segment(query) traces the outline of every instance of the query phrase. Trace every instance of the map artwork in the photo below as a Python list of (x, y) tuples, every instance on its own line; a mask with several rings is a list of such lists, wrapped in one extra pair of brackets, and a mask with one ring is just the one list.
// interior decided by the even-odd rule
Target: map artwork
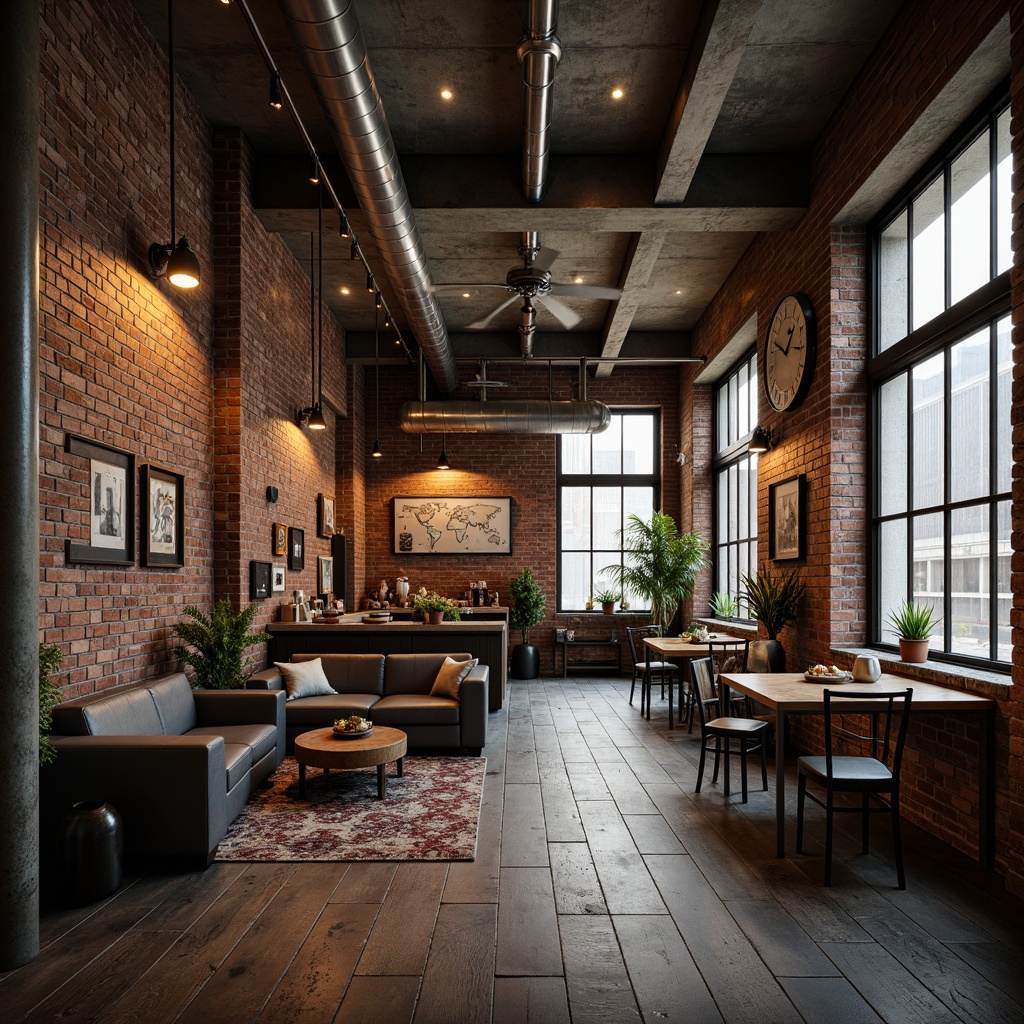
[(511, 554), (511, 499), (507, 497), (414, 497), (394, 497), (394, 552), (406, 554)]

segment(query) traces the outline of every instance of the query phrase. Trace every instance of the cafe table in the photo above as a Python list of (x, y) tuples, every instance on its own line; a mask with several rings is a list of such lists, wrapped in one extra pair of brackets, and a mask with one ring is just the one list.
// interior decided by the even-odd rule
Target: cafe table
[[(732, 688), (774, 712), (775, 736), (776, 812), (776, 851), (778, 857), (785, 857), (785, 762), (784, 743), (786, 718), (791, 715), (824, 715), (824, 690), (891, 690), (911, 688), (913, 692), (910, 714), (914, 717), (925, 712), (980, 714), (979, 734), (978, 798), (979, 812), (978, 860), (987, 869), (994, 868), (995, 748), (995, 714), (998, 703), (992, 699), (894, 674), (883, 674), (876, 683), (806, 681), (804, 673), (741, 673), (723, 672), (721, 677), (720, 695)], [(844, 702), (844, 711), (870, 710), (870, 706)]]

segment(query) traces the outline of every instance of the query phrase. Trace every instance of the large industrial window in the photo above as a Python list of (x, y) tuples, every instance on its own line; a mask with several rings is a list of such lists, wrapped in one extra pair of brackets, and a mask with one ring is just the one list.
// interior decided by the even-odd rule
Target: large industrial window
[(931, 606), (942, 620), (932, 640), (931, 654), (951, 660), (985, 661), (1005, 668), (1010, 660), (1011, 339), (1009, 270), (1012, 263), (1010, 113), (1005, 95), (993, 100), (906, 193), (899, 204), (884, 213), (872, 232), (875, 353), (870, 364), (874, 465), (872, 523), (874, 640), (890, 644), (897, 640), (885, 619), (905, 598)]
[(746, 450), (751, 432), (757, 424), (758, 382), (755, 350), (742, 360), (716, 388), (714, 400), (715, 420), (714, 443), (715, 515), (713, 537), (715, 590), (740, 600), (740, 614), (746, 614), (746, 607), (742, 599), (741, 577), (757, 570), (757, 474), (758, 456)]
[(660, 413), (656, 410), (613, 410), (609, 429), (599, 434), (562, 434), (558, 449), (558, 504), (559, 539), (558, 610), (584, 611), (587, 600), (603, 589), (612, 589), (612, 582), (602, 570), (610, 564), (623, 564), (622, 534), (632, 513), (647, 521), (660, 505)]

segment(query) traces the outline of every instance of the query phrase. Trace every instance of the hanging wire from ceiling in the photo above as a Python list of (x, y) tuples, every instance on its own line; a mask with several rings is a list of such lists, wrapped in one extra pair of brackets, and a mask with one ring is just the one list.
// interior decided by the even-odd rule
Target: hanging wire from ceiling
[[(351, 228), (345, 209), (320, 160), (319, 155), (291, 97), (286, 84), (246, 0), (235, 0), (235, 4), (239, 9), (270, 73), (274, 100), (278, 98), (278, 84), (280, 88), (280, 98), (291, 116), (301, 136), (310, 158), (310, 167), (315, 169), (319, 177), (319, 185), (327, 190), (331, 201), (339, 214), (341, 227), (340, 232), (342, 237), (351, 236), (351, 258), (360, 260), (366, 272), (368, 281), (374, 280), (372, 271), (355, 233)], [(400, 344), (408, 360), (412, 360), (412, 354), (382, 295), (380, 299), (387, 319), (393, 325), (396, 333), (396, 344)]]

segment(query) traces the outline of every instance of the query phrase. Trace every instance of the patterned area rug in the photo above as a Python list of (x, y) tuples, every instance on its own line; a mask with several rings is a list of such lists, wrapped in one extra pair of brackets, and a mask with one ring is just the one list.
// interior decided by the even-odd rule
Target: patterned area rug
[(387, 861), (474, 860), (479, 816), (486, 765), (486, 758), (456, 757), (405, 757), (403, 778), (397, 777), (395, 764), (388, 765), (387, 800), (377, 800), (377, 768), (325, 773), (313, 768), (306, 771), (306, 799), (298, 797), (298, 765), (290, 755), (256, 792), (231, 827), (214, 855), (217, 861)]

